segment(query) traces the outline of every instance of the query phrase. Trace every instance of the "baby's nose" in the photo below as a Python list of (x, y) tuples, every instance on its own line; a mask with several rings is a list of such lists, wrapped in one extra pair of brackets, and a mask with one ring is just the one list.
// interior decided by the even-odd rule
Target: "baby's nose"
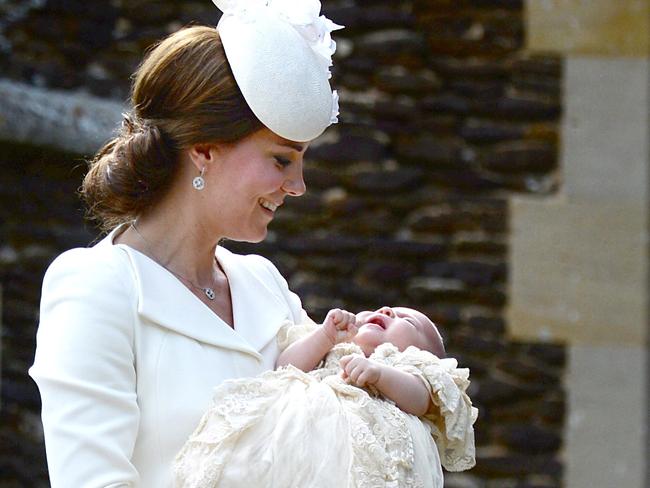
[(392, 318), (396, 317), (395, 316), (395, 314), (391, 307), (385, 306), (378, 310), (379, 313), (386, 315)]

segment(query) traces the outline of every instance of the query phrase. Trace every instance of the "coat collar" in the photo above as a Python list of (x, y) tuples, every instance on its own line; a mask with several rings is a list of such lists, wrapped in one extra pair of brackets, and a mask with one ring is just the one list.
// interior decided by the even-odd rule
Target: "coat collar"
[[(236, 350), (253, 356), (261, 360), (260, 350), (275, 338), (280, 327), (289, 318), (287, 307), (275, 287), (273, 277), (261, 270), (242, 262), (247, 257), (236, 255), (218, 245), (216, 255), (228, 278), (231, 290), (234, 324), (234, 330), (211, 310), (189, 290), (171, 273), (147, 256), (124, 244), (115, 244), (126, 252), (132, 265), (138, 296), (138, 311), (139, 315), (165, 328), (210, 345)], [(106, 239), (108, 246), (112, 244), (112, 232)]]

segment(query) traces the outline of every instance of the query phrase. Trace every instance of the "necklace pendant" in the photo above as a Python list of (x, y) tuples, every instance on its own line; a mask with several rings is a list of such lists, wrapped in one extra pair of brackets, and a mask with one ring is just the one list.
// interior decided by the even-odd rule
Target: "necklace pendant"
[(204, 288), (204, 290), (203, 290), (206, 296), (209, 300), (214, 300), (216, 295), (215, 294), (214, 290), (211, 288)]

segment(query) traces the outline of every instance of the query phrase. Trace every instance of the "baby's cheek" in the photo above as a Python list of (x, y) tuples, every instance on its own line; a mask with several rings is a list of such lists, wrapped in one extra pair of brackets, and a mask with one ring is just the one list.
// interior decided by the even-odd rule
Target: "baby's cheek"
[(410, 346), (415, 346), (422, 349), (421, 340), (420, 336), (417, 331), (411, 330), (403, 330), (395, 334), (390, 334), (387, 340), (396, 346), (398, 350), (403, 351)]

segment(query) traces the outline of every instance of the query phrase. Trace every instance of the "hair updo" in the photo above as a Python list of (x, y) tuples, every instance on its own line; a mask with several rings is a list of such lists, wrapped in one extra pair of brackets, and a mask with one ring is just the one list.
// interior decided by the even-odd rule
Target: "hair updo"
[(125, 114), (120, 133), (101, 148), (89, 164), (89, 170), (82, 184), (81, 193), (87, 204), (89, 216), (100, 221), (103, 229), (108, 230), (119, 224), (133, 220), (144, 210), (156, 204), (170, 187), (178, 168), (180, 151), (196, 143), (209, 142), (234, 142), (264, 127), (248, 107), (235, 81), (229, 65), (217, 30), (213, 27), (195, 26), (180, 30), (164, 39), (150, 51), (134, 74), (131, 93), (132, 114)]

